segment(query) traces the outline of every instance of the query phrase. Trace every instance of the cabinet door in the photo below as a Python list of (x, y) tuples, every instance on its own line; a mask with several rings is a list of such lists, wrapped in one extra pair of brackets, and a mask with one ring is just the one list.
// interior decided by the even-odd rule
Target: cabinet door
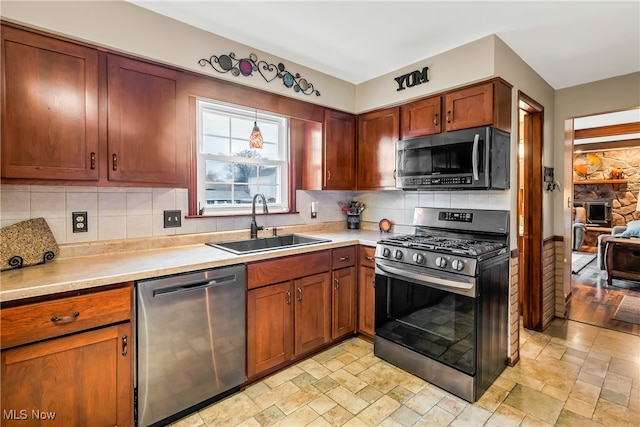
[(189, 148), (187, 138), (187, 122), (188, 100), (187, 96), (179, 96), (178, 72), (173, 70), (134, 60), (113, 55), (108, 55), (108, 176), (111, 181), (159, 184), (187, 187)]
[(394, 107), (365, 114), (358, 116), (357, 161), (358, 166), (357, 189), (375, 189), (395, 187), (395, 144), (399, 137), (399, 107)]
[(400, 107), (401, 116), (400, 131), (400, 139), (406, 139), (438, 133), (441, 133), (441, 96), (436, 96), (409, 103)]
[(356, 323), (356, 303), (355, 299), (356, 291), (356, 267), (349, 267), (333, 271), (332, 310), (332, 340), (354, 332)]
[(324, 126), (324, 182), (323, 189), (344, 190), (350, 190), (355, 188), (356, 182), (355, 132), (355, 117), (350, 114), (327, 110), (325, 113)]
[(358, 332), (373, 336), (375, 324), (374, 322), (375, 302), (375, 263), (374, 259), (375, 251), (375, 247), (359, 246), (359, 264), (358, 281)]
[(292, 306), (293, 300), (291, 282), (285, 282), (247, 291), (247, 376), (250, 378), (255, 375), (289, 360), (293, 358), (293, 313)]
[(3, 78), (2, 105), (2, 177), (11, 178), (77, 180), (96, 180), (100, 177), (97, 166), (98, 146), (98, 55), (96, 50), (3, 26), (2, 31)]
[(373, 336), (374, 334), (374, 318), (375, 276), (375, 272), (374, 268), (361, 266), (359, 271), (358, 288), (358, 331)]
[(53, 426), (133, 426), (133, 405), (132, 336), (130, 322), (5, 350), (1, 354), (3, 426), (39, 425), (36, 420), (40, 419), (42, 425)]
[(475, 86), (445, 95), (445, 130), (447, 131), (470, 128), (480, 126), (491, 125), (493, 121), (493, 83), (488, 83)]
[(331, 330), (331, 302), (330, 273), (324, 273), (294, 280), (295, 296), (295, 336), (294, 340), (295, 356), (297, 356), (317, 348), (330, 341)]

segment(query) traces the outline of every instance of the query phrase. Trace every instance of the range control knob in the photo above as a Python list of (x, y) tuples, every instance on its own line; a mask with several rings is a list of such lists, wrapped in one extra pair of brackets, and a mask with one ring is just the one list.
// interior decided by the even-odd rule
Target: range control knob
[(464, 268), (464, 263), (463, 261), (458, 259), (454, 259), (451, 264), (453, 269), (457, 271), (462, 271)]
[(395, 250), (394, 253), (394, 258), (397, 260), (401, 260), (403, 258), (403, 254), (402, 251), (398, 250)]
[(447, 265), (447, 259), (442, 257), (437, 257), (435, 261), (435, 263), (438, 267), (443, 268), (445, 268)]
[(422, 264), (424, 261), (424, 257), (423, 255), (419, 253), (415, 253), (413, 256), (413, 261), (418, 264)]
[(388, 257), (392, 254), (391, 253), (390, 249), (385, 247), (382, 252), (383, 257)]

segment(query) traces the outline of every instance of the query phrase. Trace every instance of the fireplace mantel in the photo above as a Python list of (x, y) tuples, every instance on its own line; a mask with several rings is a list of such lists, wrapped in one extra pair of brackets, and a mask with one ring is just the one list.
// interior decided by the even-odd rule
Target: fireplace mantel
[(575, 186), (576, 185), (609, 184), (624, 184), (628, 183), (628, 179), (603, 179), (601, 180), (584, 180), (574, 181)]
[(620, 184), (627, 184), (629, 179), (601, 179), (599, 180), (581, 180), (572, 182), (575, 185), (591, 185), (608, 184), (612, 184), (613, 189), (617, 191)]

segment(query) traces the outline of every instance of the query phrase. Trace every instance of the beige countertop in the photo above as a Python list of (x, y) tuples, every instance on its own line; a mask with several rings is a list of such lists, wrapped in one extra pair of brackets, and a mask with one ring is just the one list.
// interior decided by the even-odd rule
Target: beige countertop
[(238, 255), (208, 246), (203, 243), (171, 247), (58, 259), (46, 264), (5, 271), (0, 274), (0, 301), (4, 302), (65, 292), (185, 272), (273, 258), (357, 244), (375, 246), (377, 241), (390, 235), (376, 231), (358, 230), (344, 230), (342, 231), (295, 233), (328, 239), (332, 242), (260, 252), (244, 255)]

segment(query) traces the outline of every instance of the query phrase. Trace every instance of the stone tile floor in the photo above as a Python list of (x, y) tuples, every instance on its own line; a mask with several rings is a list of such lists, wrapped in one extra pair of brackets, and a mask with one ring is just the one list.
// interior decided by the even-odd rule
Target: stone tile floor
[(482, 397), (473, 405), (389, 364), (373, 355), (373, 345), (358, 338), (353, 338), (284, 370), (230, 397), (176, 422), (173, 427), (280, 426), (398, 426), (595, 426), (640, 426), (640, 337), (568, 320), (557, 319), (542, 333), (521, 329), (521, 360), (513, 367), (508, 367)]

